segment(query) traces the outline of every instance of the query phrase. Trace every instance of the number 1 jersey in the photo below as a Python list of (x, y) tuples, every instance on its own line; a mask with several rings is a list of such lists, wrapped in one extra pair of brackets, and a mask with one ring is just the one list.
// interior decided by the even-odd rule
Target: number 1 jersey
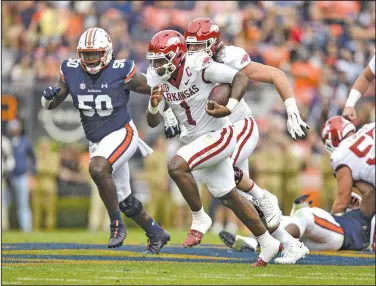
[(331, 164), (334, 171), (335, 171), (341, 166), (346, 166), (350, 168), (352, 173), (352, 177), (354, 181), (362, 180), (373, 185), (375, 188), (375, 162), (376, 164), (375, 155), (375, 123), (371, 123), (365, 125), (353, 135), (343, 140), (339, 145), (331, 154)]
[(70, 95), (72, 96), (74, 106), (79, 110), (82, 124), (87, 139), (95, 144), (100, 141), (107, 135), (121, 128), (131, 120), (127, 107), (130, 91), (125, 88), (125, 83), (132, 78), (136, 71), (134, 62), (129, 60), (111, 60), (107, 67), (101, 70), (99, 74), (93, 76), (88, 74), (81, 66), (78, 59), (65, 60), (61, 65), (60, 72), (60, 79), (68, 85)]
[(164, 97), (159, 106), (160, 110), (164, 108), (165, 102), (170, 106), (180, 122), (182, 131), (180, 139), (183, 143), (187, 143), (191, 142), (199, 137), (212, 131), (221, 129), (231, 124), (229, 117), (219, 118), (215, 118), (207, 114), (205, 110), (211, 90), (219, 83), (232, 83), (233, 78), (238, 71), (222, 64), (216, 63), (207, 55), (197, 53), (197, 55), (187, 56), (182, 64), (177, 71), (176, 81), (171, 80), (161, 81), (154, 76), (152, 71), (148, 70), (147, 75), (147, 82), (152, 87), (161, 84), (164, 89)]

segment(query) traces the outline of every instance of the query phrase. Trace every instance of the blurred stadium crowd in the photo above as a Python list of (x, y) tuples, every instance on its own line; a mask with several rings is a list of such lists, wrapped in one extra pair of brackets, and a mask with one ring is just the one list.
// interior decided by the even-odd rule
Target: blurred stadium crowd
[[(302, 193), (311, 193), (315, 204), (327, 209), (331, 206), (335, 193), (335, 181), (330, 168), (329, 158), (320, 139), (320, 128), (327, 118), (341, 113), (353, 83), (374, 54), (375, 42), (375, 1), (227, 1), (223, 2), (207, 1), (2, 1), (2, 76), (3, 86), (22, 86), (24, 91), (21, 97), (32, 97), (32, 101), (40, 101), (41, 94), (33, 92), (54, 83), (58, 77), (60, 64), (64, 59), (77, 57), (76, 48), (79, 36), (89, 27), (98, 26), (106, 30), (112, 37), (115, 57), (133, 59), (139, 71), (146, 72), (148, 63), (145, 57), (148, 42), (154, 34), (162, 29), (173, 29), (183, 33), (187, 24), (196, 17), (211, 17), (219, 24), (223, 43), (243, 47), (250, 55), (252, 60), (279, 68), (287, 74), (292, 85), (302, 116), (311, 127), (306, 139), (294, 142), (287, 134), (285, 108), (273, 86), (251, 82), (245, 97), (252, 109), (260, 130), (260, 142), (250, 161), (251, 175), (262, 186), (278, 196), (283, 211), (288, 214), (294, 198)], [(91, 195), (88, 223), (91, 230), (108, 226), (106, 211), (87, 172), (88, 156), (85, 141), (72, 144), (61, 144), (48, 137), (35, 137), (32, 128), (26, 129), (25, 137), (29, 137), (34, 150), (19, 156), (14, 129), (21, 128), (14, 121), (1, 131), (9, 137), (16, 153), (16, 170), (19, 161), (32, 159), (35, 164), (21, 175), (28, 177), (29, 183), (24, 185), (30, 192), (10, 191), (7, 196), (3, 196), (6, 205), (10, 206), (12, 196), (16, 197), (19, 223), (24, 231), (40, 229), (42, 218), (46, 218), (45, 225), (50, 230), (56, 226), (58, 203), (57, 197), (66, 192), (79, 192), (85, 187)], [(188, 210), (178, 190), (168, 178), (166, 162), (179, 146), (178, 140), (165, 140), (162, 129), (152, 130), (148, 128), (144, 116), (148, 100), (147, 96), (133, 95), (129, 103), (131, 112), (141, 135), (156, 150), (153, 155), (143, 160), (141, 155), (136, 155), (131, 161), (132, 183), (135, 193), (145, 202), (152, 216), (163, 226), (182, 227), (190, 223), (186, 220)], [(213, 231), (221, 230), (224, 222), (232, 233), (239, 225), (223, 207), (210, 198), (208, 192), (202, 191), (207, 207), (215, 220)], [(358, 127), (375, 120), (375, 88), (373, 84), (357, 105)], [(31, 205), (32, 222), (23, 216)], [(8, 183), (21, 174), (7, 173)], [(30, 198), (26, 203), (19, 196)], [(25, 121), (21, 113), (18, 118)]]

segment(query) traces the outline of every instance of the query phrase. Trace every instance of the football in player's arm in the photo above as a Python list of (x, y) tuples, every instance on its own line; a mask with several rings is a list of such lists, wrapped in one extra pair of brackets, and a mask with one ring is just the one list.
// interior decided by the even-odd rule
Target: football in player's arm
[[(296, 139), (296, 135), (303, 138), (305, 134), (302, 128), (309, 129), (309, 127), (301, 118), (294, 96), (292, 88), (284, 72), (276, 68), (251, 61), (247, 52), (243, 48), (232, 46), (225, 46), (220, 40), (220, 31), (218, 26), (214, 21), (209, 18), (197, 18), (187, 25), (188, 26), (185, 32), (186, 41), (190, 51), (197, 51), (201, 49), (205, 51), (217, 62), (223, 62), (227, 65), (240, 71), (251, 80), (266, 83), (274, 84), (285, 105), (288, 117), (287, 124), (287, 129), (293, 139)], [(227, 57), (226, 61), (222, 57)], [(230, 51), (226, 52), (227, 48)]]
[[(242, 72), (236, 72), (232, 79), (231, 85), (232, 87), (229, 101), (226, 106), (220, 105), (213, 101), (208, 101), (214, 108), (210, 111), (206, 105), (206, 112), (210, 115), (216, 118), (219, 118), (228, 116), (238, 103), (244, 96), (248, 83), (248, 79)], [(202, 64), (206, 59), (207, 63), (205, 69), (206, 80), (210, 82), (227, 83), (222, 74), (230, 73), (228, 71), (232, 69), (224, 65), (214, 62), (207, 54), (198, 54), (196, 59), (191, 61), (193, 62)], [(163, 98), (164, 91), (162, 85), (155, 85), (152, 89), (149, 105), (146, 115), (147, 121), (150, 127), (155, 128), (159, 123), (161, 117), (159, 113), (159, 105)], [(210, 73), (210, 69), (214, 71)], [(221, 74), (221, 69), (224, 72)]]
[(375, 57), (374, 55), (369, 64), (363, 71), (359, 76), (355, 82), (351, 90), (342, 115), (353, 123), (356, 119), (356, 111), (354, 107), (356, 103), (360, 98), (367, 90), (370, 85), (375, 78)]

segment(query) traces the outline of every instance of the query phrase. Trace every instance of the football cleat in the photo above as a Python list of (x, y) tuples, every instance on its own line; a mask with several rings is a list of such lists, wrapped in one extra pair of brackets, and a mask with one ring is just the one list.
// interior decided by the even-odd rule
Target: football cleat
[(282, 257), (279, 257), (275, 259), (275, 263), (280, 264), (294, 264), (299, 260), (303, 258), (308, 254), (309, 254), (309, 250), (301, 241), (297, 240), (297, 243), (285, 246), (283, 250), (282, 251)]
[(309, 207), (310, 207), (313, 201), (312, 200), (308, 201), (307, 200), (310, 195), (308, 194), (300, 196), (299, 197), (295, 199), (291, 210), (290, 212), (290, 216), (293, 216), (296, 211), (302, 208)]
[(255, 263), (251, 264), (251, 267), (266, 267), (267, 265), (268, 264), (264, 261), (259, 257), (258, 257)]
[(279, 207), (278, 204), (278, 200), (276, 196), (272, 194), (265, 190), (265, 194), (262, 200), (259, 200), (259, 206), (261, 211), (264, 215), (264, 220), (266, 224), (269, 229), (275, 229), (279, 224), (281, 220), (282, 216), (282, 212)]
[(277, 240), (274, 239), (273, 243), (269, 245), (266, 247), (261, 247), (261, 251), (258, 258), (257, 258), (256, 262), (251, 265), (253, 267), (265, 267), (272, 258), (276, 255), (280, 253), (283, 249), (282, 243), (281, 243)]
[(186, 240), (184, 241), (183, 246), (186, 248), (190, 248), (196, 245), (200, 244), (201, 241), (204, 235), (204, 234), (196, 230), (191, 229)]
[(156, 236), (148, 236), (146, 233), (146, 235), (148, 238), (148, 242), (147, 246), (146, 251), (142, 252), (145, 254), (159, 254), (160, 250), (162, 249), (164, 245), (166, 245), (169, 240), (170, 242), (170, 236), (168, 232), (164, 230), (154, 235)]
[(110, 238), (108, 244), (108, 248), (116, 248), (122, 246), (124, 240), (125, 240), (127, 232), (126, 234), (126, 232), (125, 225), (121, 223), (120, 225), (119, 220), (114, 220), (116, 221), (111, 222), (110, 227), (111, 233)]
[(238, 251), (243, 252), (255, 252), (256, 250), (257, 245), (257, 241), (254, 239), (250, 237), (244, 237), (232, 234), (232, 233), (225, 231), (221, 231), (219, 234), (220, 239), (222, 240), (225, 245)]
[(190, 248), (196, 245), (200, 244), (201, 241), (205, 233), (209, 230), (212, 225), (212, 220), (209, 215), (205, 213), (201, 219), (192, 222), (192, 225), (187, 238), (182, 245), (186, 248)]

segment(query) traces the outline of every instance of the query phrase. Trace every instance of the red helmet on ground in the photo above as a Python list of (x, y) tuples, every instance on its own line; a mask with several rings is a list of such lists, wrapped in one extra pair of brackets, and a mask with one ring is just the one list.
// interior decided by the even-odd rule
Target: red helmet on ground
[(204, 51), (208, 53), (212, 57), (215, 53), (218, 48), (222, 43), (220, 40), (220, 34), (219, 27), (212, 19), (208, 18), (197, 18), (189, 23), (184, 35), (188, 48), (189, 54), (198, 51)]
[(186, 44), (183, 35), (176, 31), (172, 30), (163, 30), (154, 35), (151, 40), (149, 44), (148, 51), (146, 57), (150, 62), (149, 70), (154, 74), (152, 75), (160, 79), (168, 79), (176, 69), (180, 66), (184, 59), (187, 52)]
[(352, 123), (341, 116), (335, 116), (328, 119), (325, 123), (322, 129), (321, 136), (324, 143), (327, 151), (330, 152), (334, 151), (334, 148), (338, 147), (339, 143), (351, 132), (355, 132), (356, 130), (355, 126)]

